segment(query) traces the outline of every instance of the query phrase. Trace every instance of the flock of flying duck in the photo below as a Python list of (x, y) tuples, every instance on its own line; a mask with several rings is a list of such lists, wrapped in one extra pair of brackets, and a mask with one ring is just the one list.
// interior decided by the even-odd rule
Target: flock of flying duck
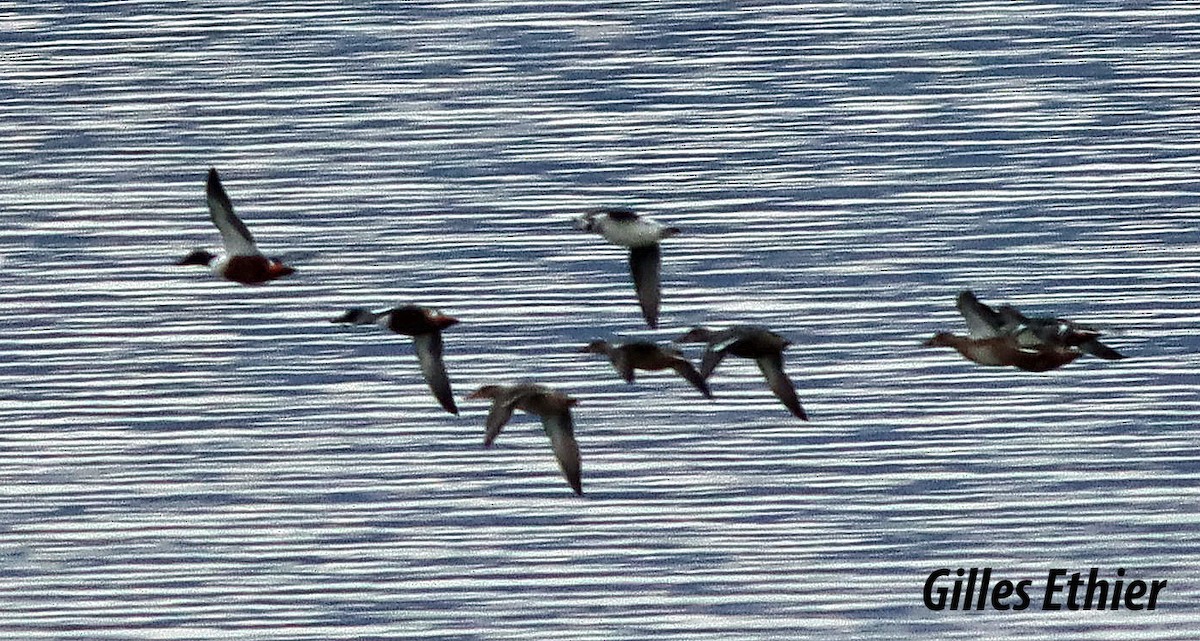
[[(1113, 361), (1124, 357), (1099, 341), (1100, 331), (1064, 319), (1048, 317), (1030, 318), (1008, 305), (994, 309), (978, 300), (971, 291), (960, 292), (956, 303), (970, 330), (966, 337), (940, 331), (924, 345), (952, 347), (969, 360), (990, 366), (1012, 366), (1026, 371), (1043, 372), (1066, 365), (1085, 353)], [(772, 392), (797, 419), (809, 420), (783, 367), (783, 352), (791, 343), (763, 326), (736, 325), (719, 331), (697, 326), (676, 339), (675, 343), (705, 343), (704, 352), (699, 370), (677, 349), (646, 341), (632, 341), (614, 344), (597, 339), (579, 351), (606, 356), (625, 382), (633, 383), (636, 370), (673, 370), (709, 399), (713, 397), (706, 380), (727, 355), (755, 360)], [(491, 400), (491, 408), (485, 422), (485, 446), (490, 446), (516, 409), (539, 416), (563, 474), (576, 494), (582, 495), (581, 464), (570, 410), (578, 400), (540, 384), (524, 382), (511, 385), (484, 385), (465, 398)], [(632, 279), (645, 322), (656, 329), (661, 298), (660, 281), (661, 252), (659, 242), (681, 232), (625, 209), (597, 209), (575, 220), (579, 229), (601, 235), (610, 242), (629, 248)], [(247, 285), (258, 285), (296, 272), (280, 260), (262, 255), (250, 231), (237, 216), (215, 168), (209, 171), (205, 193), (211, 217), (222, 237), (225, 251), (221, 256), (198, 248), (179, 261), (178, 265), (206, 265), (221, 278)], [(412, 337), (422, 373), (439, 404), (449, 413), (459, 414), (443, 359), (442, 331), (460, 322), (433, 309), (411, 304), (376, 312), (359, 308), (348, 310), (331, 322), (350, 325), (376, 324), (395, 333)]]

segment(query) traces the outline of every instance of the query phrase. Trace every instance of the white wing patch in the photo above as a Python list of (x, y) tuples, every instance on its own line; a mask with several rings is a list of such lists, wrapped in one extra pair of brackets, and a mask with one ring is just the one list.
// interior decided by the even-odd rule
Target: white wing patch
[(206, 190), (207, 202), (211, 217), (222, 237), (226, 253), (230, 256), (257, 256), (261, 255), (249, 230), (233, 211), (232, 204), (221, 183), (215, 169), (210, 171)]

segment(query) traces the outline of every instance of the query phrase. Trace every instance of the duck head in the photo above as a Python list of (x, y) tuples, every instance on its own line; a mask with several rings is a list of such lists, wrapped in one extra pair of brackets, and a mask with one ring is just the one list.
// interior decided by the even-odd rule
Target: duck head
[(351, 308), (341, 315), (330, 320), (334, 323), (359, 325), (362, 324), (371, 324), (375, 322), (377, 317), (375, 313), (363, 308)]
[(673, 340), (673, 342), (680, 343), (686, 343), (709, 342), (714, 334), (712, 330), (702, 327), (695, 327), (683, 335)]
[(582, 353), (604, 354), (608, 354), (611, 348), (610, 344), (606, 341), (602, 340), (593, 340), (587, 345), (578, 350)]
[(499, 385), (484, 385), (473, 392), (466, 397), (467, 400), (486, 399), (496, 399), (503, 391), (503, 387)]
[(959, 338), (948, 332), (938, 332), (932, 337), (924, 342), (922, 346), (931, 347), (952, 347), (957, 343)]
[(587, 232), (591, 232), (595, 231), (596, 223), (596, 218), (601, 212), (594, 210), (586, 213), (574, 219), (575, 228)]
[(217, 255), (202, 249), (196, 249), (180, 260), (175, 264), (180, 265), (210, 265)]

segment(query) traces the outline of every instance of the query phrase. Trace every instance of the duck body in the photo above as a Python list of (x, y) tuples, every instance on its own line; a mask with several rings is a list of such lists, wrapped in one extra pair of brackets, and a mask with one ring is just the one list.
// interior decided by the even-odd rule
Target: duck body
[(680, 229), (671, 227), (667, 227), (650, 218), (638, 215), (630, 209), (617, 208), (593, 209), (576, 220), (579, 228), (585, 231), (599, 234), (611, 243), (632, 248), (656, 244), (661, 240), (678, 234)]
[(584, 347), (581, 352), (600, 354), (607, 356), (613, 366), (626, 382), (631, 383), (635, 382), (635, 370), (660, 371), (668, 369), (674, 371), (694, 386), (706, 398), (712, 399), (712, 395), (704, 379), (691, 363), (677, 350), (645, 341), (634, 341), (616, 344), (612, 344), (602, 340), (597, 340)]
[(281, 261), (263, 256), (237, 255), (214, 255), (198, 250), (179, 262), (180, 265), (190, 265), (201, 264), (210, 266), (212, 273), (218, 277), (245, 285), (259, 285), (295, 273), (295, 269), (282, 263)]
[(222, 185), (217, 171), (214, 167), (209, 171), (206, 187), (206, 196), (211, 218), (222, 237), (225, 250), (224, 255), (217, 255), (202, 249), (195, 250), (179, 261), (178, 265), (206, 265), (219, 277), (246, 285), (259, 285), (295, 273), (295, 269), (274, 258), (268, 258), (262, 254), (249, 230), (234, 212), (232, 204)]
[(809, 420), (797, 396), (794, 385), (783, 368), (783, 352), (791, 343), (777, 334), (764, 327), (753, 325), (737, 325), (721, 330), (713, 330), (697, 326), (675, 341), (683, 343), (707, 343), (699, 374), (707, 379), (727, 355), (754, 360), (765, 378), (769, 388), (791, 413), (802, 420)]
[(985, 338), (975, 338), (967, 336), (958, 336), (945, 332), (939, 332), (923, 344), (927, 346), (952, 347), (964, 357), (978, 364), (990, 366), (1010, 366), (1030, 372), (1043, 372), (1056, 369), (1072, 362), (1083, 354), (1079, 351), (1062, 346), (1043, 346), (1032, 348), (1023, 346), (1016, 336), (1008, 335)]
[(562, 473), (575, 494), (582, 495), (581, 470), (581, 460), (574, 432), (571, 408), (578, 404), (578, 400), (540, 384), (532, 383), (520, 383), (513, 385), (484, 385), (470, 395), (466, 399), (489, 399), (493, 402), (485, 423), (484, 447), (490, 447), (517, 409), (540, 418)]
[(644, 317), (649, 327), (657, 328), (661, 297), (660, 273), (661, 269), (661, 252), (659, 241), (680, 234), (679, 228), (665, 226), (647, 217), (643, 217), (628, 209), (612, 208), (591, 210), (575, 220), (579, 229), (600, 235), (610, 242), (630, 249), (629, 263), (636, 294)]
[(440, 405), (449, 413), (458, 414), (449, 378), (444, 365), (441, 331), (458, 323), (458, 319), (443, 314), (439, 311), (417, 305), (410, 304), (375, 312), (362, 308), (350, 309), (330, 322), (352, 325), (375, 324), (394, 333), (411, 336), (423, 375)]

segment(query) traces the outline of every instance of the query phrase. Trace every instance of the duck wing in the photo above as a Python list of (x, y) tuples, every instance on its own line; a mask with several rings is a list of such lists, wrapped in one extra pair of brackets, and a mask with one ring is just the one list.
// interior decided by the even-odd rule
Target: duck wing
[(722, 361), (726, 355), (726, 351), (714, 349), (710, 343), (703, 356), (699, 373), (703, 379), (709, 378), (715, 369)]
[(970, 290), (964, 290), (957, 296), (956, 305), (965, 320), (969, 329), (969, 333), (972, 338), (990, 338), (998, 336), (1002, 333), (1001, 329), (1005, 322), (997, 312), (987, 305), (982, 303)]
[(682, 376), (686, 380), (694, 386), (705, 398), (712, 399), (713, 397), (709, 388), (704, 378), (694, 367), (690, 362), (682, 358), (672, 359), (672, 369)]
[(413, 336), (416, 352), (422, 372), (435, 397), (446, 411), (453, 414), (458, 414), (450, 383), (443, 360), (443, 344), (440, 332), (434, 332)]
[(610, 361), (619, 374), (627, 383), (631, 383), (635, 382), (636, 374), (632, 362), (627, 353), (623, 350), (618, 348), (612, 351)]
[(567, 408), (563, 410), (542, 415), (542, 423), (564, 477), (577, 495), (582, 495), (581, 470), (581, 460), (577, 443), (573, 433), (573, 423), (571, 413)]
[(631, 248), (630, 256), (630, 268), (636, 292), (645, 320), (650, 328), (657, 328), (658, 319), (661, 296), (660, 281), (661, 249), (658, 243)]
[(1081, 342), (1077, 347), (1080, 351), (1091, 354), (1097, 357), (1107, 360), (1118, 360), (1126, 358), (1126, 357), (1110, 347), (1093, 338)]
[(254, 256), (261, 255), (249, 230), (234, 212), (232, 204), (221, 183), (217, 170), (213, 168), (209, 171), (206, 187), (206, 196), (211, 218), (221, 235), (227, 256)]
[(1003, 325), (1010, 326), (1010, 328), (1024, 325), (1028, 326), (1031, 322), (1030, 318), (1025, 315), (1014, 307), (1010, 305), (1002, 305), (997, 310), (997, 315), (1001, 320)]
[(809, 420), (799, 401), (792, 382), (784, 371), (781, 355), (770, 355), (756, 359), (757, 364), (764, 375), (770, 389), (797, 418)]
[(521, 397), (513, 394), (506, 394), (494, 399), (493, 403), (485, 422), (486, 433), (485, 433), (484, 447), (490, 447), (512, 416), (517, 404)]

